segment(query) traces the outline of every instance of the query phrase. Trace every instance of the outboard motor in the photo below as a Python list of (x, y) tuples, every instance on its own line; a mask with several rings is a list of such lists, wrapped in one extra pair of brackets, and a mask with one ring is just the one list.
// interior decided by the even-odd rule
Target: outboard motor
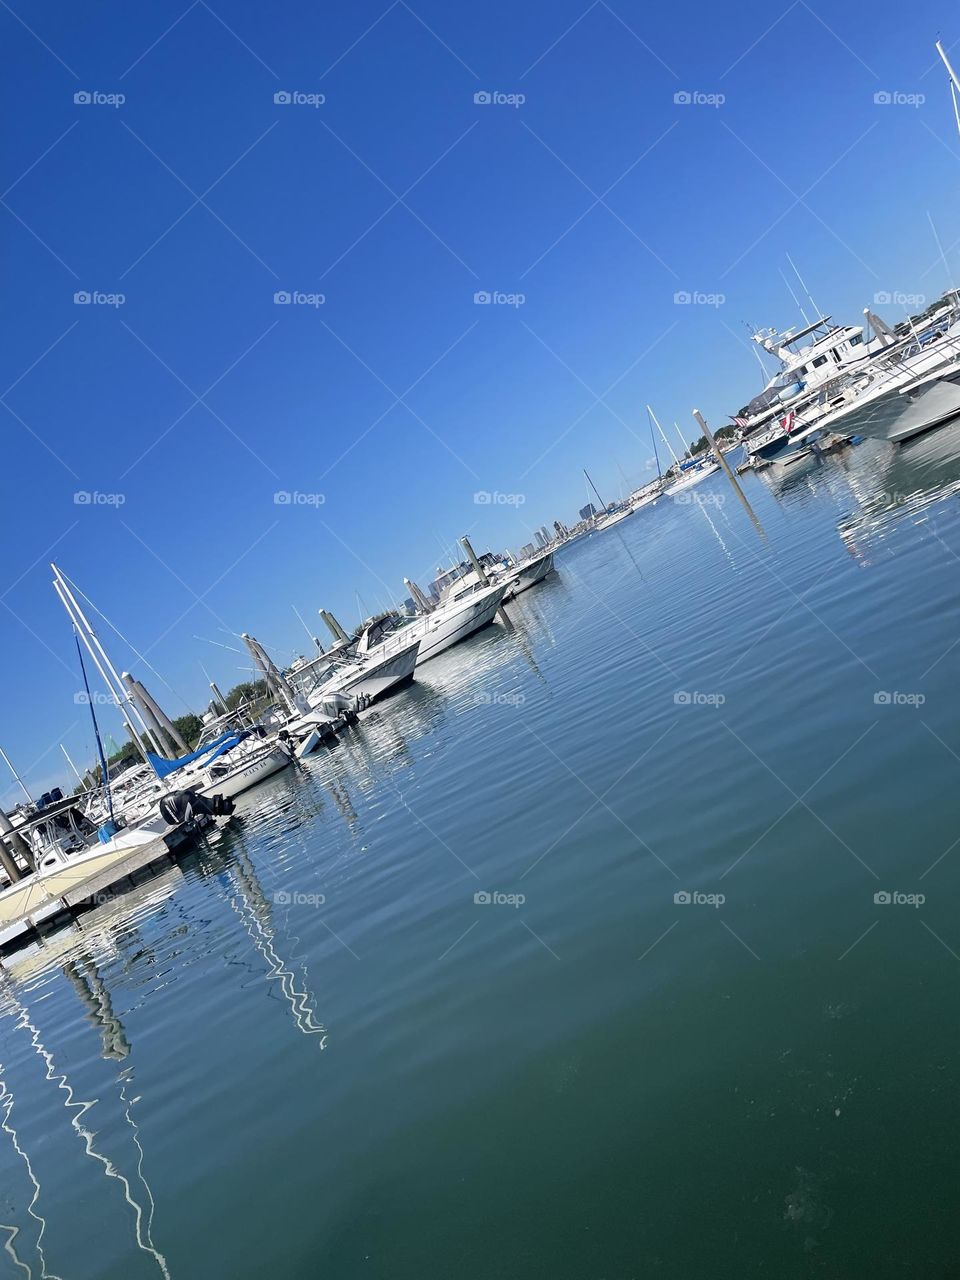
[(159, 803), (159, 812), (166, 822), (173, 826), (181, 825), (201, 815), (213, 817), (228, 816), (235, 812), (235, 804), (231, 798), (219, 795), (207, 796), (196, 792), (184, 790), (163, 797)]

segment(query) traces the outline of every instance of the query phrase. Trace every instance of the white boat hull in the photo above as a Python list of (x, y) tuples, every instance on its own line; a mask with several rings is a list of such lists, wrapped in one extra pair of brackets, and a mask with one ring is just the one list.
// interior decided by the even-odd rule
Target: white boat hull
[[(415, 643), (391, 657), (376, 662), (372, 662), (362, 671), (345, 682), (335, 686), (337, 690), (371, 700), (375, 699), (401, 684), (412, 679), (419, 654), (419, 643)], [(330, 693), (333, 688), (327, 688), (325, 692)]]
[(960, 385), (952, 380), (937, 379), (910, 391), (901, 392), (894, 390), (868, 404), (852, 408), (835, 427), (846, 435), (862, 435), (899, 443), (934, 427), (960, 414)]
[(523, 565), (518, 572), (514, 570), (511, 575), (504, 599), (510, 599), (540, 582), (553, 570), (553, 552), (549, 552), (544, 555)]
[(492, 622), (507, 590), (506, 583), (478, 592), (475, 596), (464, 603), (462, 608), (443, 610), (439, 620), (436, 613), (425, 616), (421, 623), (413, 624), (422, 634), (417, 665), (440, 654)]
[[(235, 797), (280, 771), (291, 763), (291, 756), (284, 746), (277, 744), (260, 753), (251, 760), (228, 766), (226, 772), (217, 773), (217, 765), (202, 771), (203, 782), (199, 789), (206, 796), (219, 795), (229, 798)], [(229, 754), (222, 759), (229, 763)]]
[(683, 474), (675, 481), (666, 486), (663, 491), (665, 496), (674, 496), (695, 486), (719, 471), (719, 464), (715, 463), (709, 466), (695, 469)]
[(57, 899), (74, 889), (91, 877), (96, 876), (120, 862), (136, 849), (161, 840), (164, 834), (174, 830), (158, 816), (141, 827), (122, 828), (106, 843), (96, 845), (66, 862), (59, 862), (47, 871), (42, 864), (38, 872), (10, 886), (0, 894), (0, 927), (40, 909), (52, 899)]

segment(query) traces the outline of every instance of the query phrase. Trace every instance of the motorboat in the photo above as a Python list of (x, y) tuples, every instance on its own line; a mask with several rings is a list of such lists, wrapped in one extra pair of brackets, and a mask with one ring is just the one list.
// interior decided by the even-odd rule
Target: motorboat
[[(417, 639), (420, 643), (416, 661), (417, 666), (435, 657), (492, 622), (507, 590), (507, 582), (497, 582), (485, 585), (477, 581), (454, 580), (446, 588), (438, 604), (410, 617), (393, 613), (386, 614), (367, 626), (357, 644), (356, 652), (359, 657), (371, 658), (389, 653)], [(423, 604), (429, 604), (418, 590)]]

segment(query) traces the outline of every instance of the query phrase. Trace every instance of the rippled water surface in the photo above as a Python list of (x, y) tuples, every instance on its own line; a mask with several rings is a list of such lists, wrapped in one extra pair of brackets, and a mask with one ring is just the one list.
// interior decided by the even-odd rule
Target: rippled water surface
[(563, 550), (555, 576), (509, 605), (509, 619), (420, 669), (416, 684), (371, 712), (336, 745), (242, 798), (236, 818), (169, 871), (4, 965), (0, 996), (0, 1276), (138, 1277), (545, 1278), (552, 1280), (957, 1276), (955, 1198), (960, 1112), (960, 873), (958, 675), (960, 668), (960, 428), (950, 427), (895, 452), (872, 442), (786, 478), (751, 476), (743, 483), (764, 531), (758, 535), (721, 476)]

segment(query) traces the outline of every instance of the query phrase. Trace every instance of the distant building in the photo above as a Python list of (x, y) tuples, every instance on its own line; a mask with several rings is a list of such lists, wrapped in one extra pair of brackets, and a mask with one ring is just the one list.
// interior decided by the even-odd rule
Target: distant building
[(554, 520), (554, 529), (557, 538), (562, 540), (568, 536), (568, 529), (563, 523), (558, 520)]
[(544, 536), (544, 531), (538, 528), (535, 532), (535, 538), (538, 547), (542, 548), (546, 546), (549, 539)]
[(580, 519), (584, 521), (588, 521), (599, 513), (593, 503), (587, 503), (579, 512)]
[(533, 543), (528, 543), (523, 546), (521, 550), (520, 557), (522, 559), (527, 559), (532, 557), (536, 554), (537, 548)]
[(539, 532), (543, 539), (543, 544), (544, 546), (548, 545), (551, 540), (551, 537), (549, 531), (546, 526), (541, 526)]

